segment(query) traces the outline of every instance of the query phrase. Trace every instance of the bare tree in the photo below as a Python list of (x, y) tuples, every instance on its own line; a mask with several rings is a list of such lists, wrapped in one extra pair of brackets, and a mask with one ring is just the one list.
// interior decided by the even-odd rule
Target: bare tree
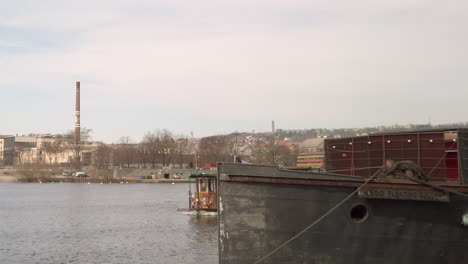
[(286, 146), (277, 144), (276, 140), (272, 137), (265, 142), (260, 141), (252, 146), (252, 154), (251, 161), (258, 164), (270, 165), (285, 166), (293, 166), (295, 162), (297, 155), (297, 150), (291, 150)]
[(20, 146), (15, 146), (14, 149), (14, 156), (16, 160), (16, 164), (21, 165), (23, 164), (23, 161), (25, 156), (30, 150), (31, 149), (26, 147)]
[(56, 164), (57, 162), (57, 155), (63, 151), (62, 141), (60, 140), (56, 140), (52, 141), (47, 141), (42, 144), (41, 149), (46, 153), (49, 160), (49, 163), (51, 166), (53, 158), (54, 159)]
[(143, 152), (148, 158), (151, 163), (154, 169), (159, 155), (159, 150), (160, 140), (159, 135), (154, 131), (152, 132), (148, 132), (144, 135), (142, 143), (144, 149)]
[(177, 136), (175, 141), (174, 154), (178, 164), (180, 168), (182, 168), (184, 164), (188, 163), (190, 159), (190, 154), (192, 150), (192, 146), (190, 141), (188, 137), (182, 136)]
[(167, 166), (172, 163), (171, 162), (172, 155), (175, 145), (175, 141), (172, 132), (166, 129), (161, 130), (163, 131), (159, 131), (160, 141), (161, 145), (160, 143), (159, 153), (161, 154), (162, 162), (163, 166)]
[(231, 157), (227, 147), (228, 143), (228, 138), (224, 135), (218, 135), (214, 136), (206, 137), (200, 140), (199, 149), (199, 157), (200, 157), (199, 161), (203, 163), (231, 162), (232, 162), (232, 157)]
[(144, 146), (145, 145), (139, 144), (136, 150), (136, 161), (138, 165), (139, 169), (140, 167), (140, 165), (144, 167), (146, 167), (150, 162), (149, 156)]
[(244, 142), (243, 139), (242, 135), (239, 133), (235, 132), (227, 136), (226, 143), (226, 145), (227, 151), (230, 157), (232, 157), (232, 161), (234, 161), (235, 157), (238, 155), (239, 155), (241, 148)]
[(172, 132), (166, 129), (161, 130), (157, 130), (152, 132), (147, 132), (144, 136), (142, 143), (144, 147), (146, 152), (149, 157), (154, 168), (156, 163), (158, 160), (161, 162), (162, 166), (166, 166), (170, 164), (172, 160), (172, 153), (174, 152), (175, 142)]
[(103, 145), (98, 146), (97, 150), (93, 153), (93, 165), (99, 169), (108, 169), (111, 163), (111, 148), (105, 144), (101, 144)]
[(71, 130), (67, 132), (64, 136), (65, 140), (64, 141), (64, 147), (72, 152), (72, 156), (70, 162), (77, 170), (81, 169), (81, 160), (83, 148), (85, 142), (91, 140), (91, 135), (92, 129), (85, 128), (81, 128), (80, 133), (80, 141), (76, 142), (74, 134), (74, 130)]
[(137, 156), (136, 158), (137, 151), (135, 147), (131, 143), (132, 141), (130, 137), (126, 136), (120, 138), (119, 143), (114, 149), (113, 151), (114, 155), (114, 162), (122, 166), (126, 165), (127, 167), (128, 168), (137, 161)]

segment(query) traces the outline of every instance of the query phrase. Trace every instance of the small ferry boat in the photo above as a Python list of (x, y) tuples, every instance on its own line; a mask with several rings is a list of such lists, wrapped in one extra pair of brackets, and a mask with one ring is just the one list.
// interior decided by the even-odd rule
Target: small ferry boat
[(192, 193), (191, 184), (189, 190), (189, 209), (199, 211), (208, 211), (217, 212), (217, 175), (211, 174), (200, 173), (198, 174), (193, 174), (189, 176), (191, 179), (195, 179), (195, 188), (194, 193)]

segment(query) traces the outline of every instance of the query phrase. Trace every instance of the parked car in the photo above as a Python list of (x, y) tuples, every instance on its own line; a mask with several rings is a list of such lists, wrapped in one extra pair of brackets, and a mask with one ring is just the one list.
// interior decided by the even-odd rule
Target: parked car
[(76, 172), (75, 175), (75, 177), (84, 177), (82, 178), (87, 177), (88, 177), (87, 173), (85, 172)]
[(73, 176), (71, 172), (69, 171), (63, 171), (62, 176), (66, 177), (70, 177)]

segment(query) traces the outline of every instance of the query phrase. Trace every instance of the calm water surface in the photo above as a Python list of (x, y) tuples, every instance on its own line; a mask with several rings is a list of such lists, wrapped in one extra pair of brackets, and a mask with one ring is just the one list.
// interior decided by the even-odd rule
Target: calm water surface
[(187, 208), (187, 193), (188, 185), (184, 184), (56, 184), (0, 184), (0, 263), (14, 264), (19, 263), (166, 263), (218, 263), (216, 217), (205, 216), (201, 217), (179, 214), (177, 208)]

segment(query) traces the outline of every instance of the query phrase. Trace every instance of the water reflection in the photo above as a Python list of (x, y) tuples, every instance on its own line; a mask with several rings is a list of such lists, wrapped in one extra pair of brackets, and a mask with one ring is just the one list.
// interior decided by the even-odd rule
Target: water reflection
[(217, 224), (217, 216), (213, 216), (197, 215), (191, 215), (190, 218), (190, 223), (197, 226), (197, 225), (201, 225), (216, 226)]

